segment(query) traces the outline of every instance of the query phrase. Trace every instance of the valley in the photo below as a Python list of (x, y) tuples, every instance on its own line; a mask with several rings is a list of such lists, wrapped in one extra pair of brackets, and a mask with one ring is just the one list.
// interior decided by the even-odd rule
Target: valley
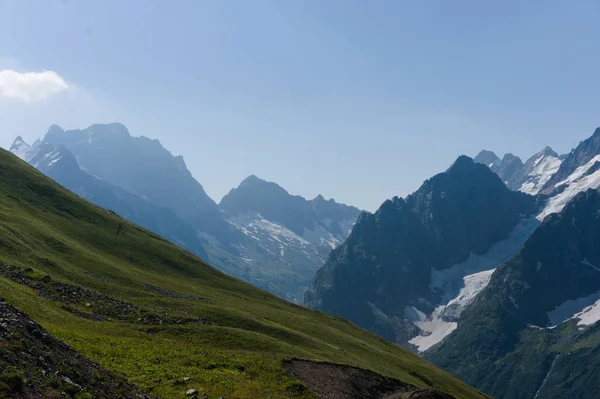
[[(0, 278), (3, 305), (17, 308), (48, 332), (103, 369), (124, 377), (151, 396), (179, 398), (191, 389), (210, 398), (286, 398), (311, 397), (305, 387), (287, 374), (282, 362), (295, 358), (338, 363), (360, 367), (423, 389), (436, 389), (461, 398), (481, 398), (485, 396), (409, 352), (340, 318), (302, 308), (214, 269), (188, 251), (177, 247), (156, 235), (84, 200), (55, 183), (12, 154), (0, 150), (0, 189), (0, 262), (4, 271)], [(82, 395), (95, 387), (79, 380), (68, 376), (79, 368), (59, 374), (78, 384)], [(36, 378), (36, 390), (55, 390), (53, 380)], [(12, 363), (17, 370), (22, 364), (11, 360), (11, 352), (0, 352), (0, 361)], [(26, 384), (23, 389), (35, 389)]]

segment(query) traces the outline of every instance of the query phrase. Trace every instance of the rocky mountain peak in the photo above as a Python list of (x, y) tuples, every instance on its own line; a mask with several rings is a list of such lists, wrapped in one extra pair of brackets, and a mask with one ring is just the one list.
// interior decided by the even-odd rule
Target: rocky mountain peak
[[(599, 160), (600, 156), (600, 128), (597, 128), (589, 138), (579, 143), (579, 145), (566, 156), (562, 162), (558, 170), (546, 183), (541, 191), (544, 195), (553, 193), (559, 183), (564, 181), (580, 168), (588, 170), (592, 167), (595, 161)], [(576, 176), (578, 181), (582, 176)]]
[[(333, 251), (305, 296), (305, 303), (309, 306), (348, 318), (361, 326), (402, 344), (417, 340), (415, 345), (428, 346), (427, 340), (440, 340), (439, 330), (430, 338), (426, 338), (435, 330), (424, 322), (426, 318), (433, 319), (449, 333), (452, 325), (432, 313), (438, 305), (447, 306), (445, 301), (455, 298), (454, 305), (466, 306), (467, 301), (449, 288), (447, 293), (432, 288), (434, 274), (448, 277), (436, 279), (435, 283), (450, 287), (461, 283), (463, 275), (472, 269), (478, 272), (486, 271), (477, 287), (485, 287), (488, 270), (498, 266), (485, 264), (477, 256), (486, 254), (494, 243), (508, 239), (522, 218), (533, 213), (536, 207), (534, 197), (510, 191), (489, 168), (465, 156), (460, 156), (446, 171), (429, 179), (415, 192), (404, 199), (396, 197), (385, 201), (374, 214), (361, 214), (348, 239)], [(407, 312), (420, 316), (413, 318), (406, 316)], [(466, 264), (454, 270), (454, 265)]]
[(105, 124), (95, 124), (90, 126), (86, 129), (89, 134), (97, 135), (101, 135), (123, 137), (131, 137), (130, 133), (126, 126), (122, 124), (117, 122)]
[(536, 155), (550, 156), (554, 157), (559, 158), (559, 156), (550, 146), (546, 146), (544, 149), (537, 154)]
[(59, 125), (53, 124), (48, 128), (47, 134), (53, 135), (56, 134), (64, 133), (64, 129), (62, 129)]
[(459, 188), (459, 186), (453, 187), (451, 182), (460, 182), (462, 186), (467, 182), (478, 185), (496, 185), (496, 189), (501, 190), (502, 185), (498, 178), (490, 169), (481, 163), (477, 163), (471, 158), (462, 154), (456, 160), (445, 172), (434, 176), (426, 181), (423, 185), (415, 194), (424, 190), (451, 189), (451, 190)]
[[(579, 394), (588, 390), (590, 378), (586, 368), (588, 364), (597, 364), (598, 352), (589, 350), (584, 343), (598, 340), (597, 322), (600, 318), (600, 248), (597, 244), (600, 239), (600, 194), (595, 190), (587, 190), (578, 194), (559, 212), (548, 216), (525, 242), (522, 248), (512, 258), (496, 269), (487, 287), (479, 294), (478, 298), (463, 314), (456, 330), (426, 357), (430, 360), (494, 397), (505, 398), (533, 398), (578, 397), (593, 398), (595, 393)], [(566, 375), (572, 375), (575, 369), (578, 376), (565, 385)], [(502, 377), (502, 383), (498, 384), (498, 376)]]
[(23, 160), (27, 162), (36, 155), (37, 149), (32, 147), (38, 147), (39, 142), (35, 142), (34, 146), (31, 146), (24, 141), (21, 136), (17, 136), (10, 147), (9, 151), (17, 156)]
[(482, 150), (474, 159), (474, 161), (480, 163), (484, 164), (489, 167), (493, 165), (499, 164), (501, 161), (500, 159), (494, 152), (486, 150)]
[(237, 189), (240, 190), (272, 190), (277, 191), (281, 194), (289, 195), (289, 193), (284, 189), (276, 183), (264, 180), (253, 174), (244, 179), (239, 185)]
[(17, 136), (13, 142), (11, 146), (11, 148), (23, 145), (27, 145), (24, 141), (21, 136)]

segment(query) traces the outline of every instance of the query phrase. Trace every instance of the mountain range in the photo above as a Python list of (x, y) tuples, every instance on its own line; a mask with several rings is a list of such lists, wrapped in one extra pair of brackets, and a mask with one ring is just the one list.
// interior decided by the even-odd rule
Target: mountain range
[(568, 154), (560, 156), (548, 146), (524, 162), (509, 153), (501, 159), (490, 151), (482, 151), (473, 159), (461, 155), (447, 171), (428, 180), (412, 195), (383, 202), (377, 213), (361, 215), (347, 240), (333, 251), (305, 296), (305, 303), (310, 307), (346, 317), (359, 325), (417, 352), (485, 392), (499, 398), (598, 397), (600, 378), (595, 367), (600, 361), (598, 348), (600, 273), (598, 222), (600, 211), (600, 128), (590, 138), (582, 142)]
[(80, 196), (154, 232), (210, 262), (224, 271), (294, 302), (300, 302), (316, 271), (321, 266), (331, 250), (348, 236), (360, 210), (319, 196), (310, 201), (290, 194), (277, 184), (264, 181), (255, 176), (248, 177), (217, 204), (206, 193), (200, 183), (193, 178), (181, 156), (174, 156), (157, 141), (144, 137), (133, 137), (123, 124), (94, 125), (82, 130), (65, 130), (55, 125), (51, 126), (43, 139), (29, 145), (18, 136), (9, 150), (45, 174)]
[(549, 215), (535, 231), (516, 255), (497, 269), (486, 288), (482, 291), (475, 302), (466, 310), (456, 331), (425, 357), (495, 397), (502, 398), (552, 398), (563, 397), (598, 398), (598, 366), (600, 359), (598, 344), (600, 337), (600, 279), (600, 213), (600, 192), (590, 189), (575, 196), (561, 212)]
[[(207, 348), (212, 363), (191, 368), (213, 394), (220, 389), (211, 370), (229, 371), (221, 381), (238, 381), (225, 391), (229, 396), (299, 397), (328, 395), (333, 386), (354, 398), (369, 392), (384, 397), (484, 397), (412, 354), (338, 318), (292, 305), (213, 270), (196, 257), (202, 258), (225, 272), (286, 299), (343, 318), (425, 358), (484, 392), (498, 398), (599, 397), (600, 310), (600, 128), (569, 153), (560, 156), (548, 146), (524, 161), (510, 153), (501, 157), (484, 149), (473, 159), (461, 155), (447, 170), (432, 177), (408, 197), (387, 199), (374, 214), (318, 196), (311, 200), (289, 193), (279, 185), (250, 175), (216, 204), (193, 177), (182, 158), (174, 156), (156, 140), (131, 136), (125, 126), (116, 123), (66, 131), (53, 124), (43, 139), (28, 145), (18, 136), (9, 151), (72, 192), (68, 192), (1, 152), (6, 167), (0, 172), (5, 217), (0, 266), (0, 282), (10, 305), (21, 309), (45, 328), (111, 373), (122, 373), (141, 387), (120, 383), (141, 395), (159, 393), (171, 397), (191, 379), (164, 374), (156, 380), (151, 363), (138, 370), (122, 358), (130, 342), (136, 342), (136, 362), (148, 362), (144, 346), (163, 339), (152, 356), (178, 369), (193, 360), (174, 360), (170, 351), (190, 350), (204, 334), (220, 334)], [(266, 362), (259, 353), (286, 353), (258, 372), (255, 367)], [(222, 341), (240, 359), (233, 362), (213, 344)], [(253, 387), (248, 370), (267, 379)], [(90, 337), (90, 323), (106, 323)], [(27, 323), (11, 306), (7, 311)], [(92, 207), (84, 199), (110, 211)], [(236, 352), (242, 346), (252, 354)], [(186, 250), (179, 250), (160, 237)]]
[[(416, 192), (405, 199), (397, 198), (384, 202), (376, 213), (361, 215), (349, 238), (331, 254), (327, 262), (318, 273), (313, 285), (306, 295), (306, 304), (313, 308), (340, 315), (393, 341), (425, 350), (452, 331), (463, 308), (469, 304), (479, 287), (485, 286), (491, 275), (490, 271), (507, 258), (512, 250), (522, 243), (527, 232), (537, 224), (533, 216), (537, 205), (534, 197), (518, 192), (510, 191), (491, 170), (463, 155), (446, 171), (426, 181)], [(465, 279), (470, 283), (462, 286)]]
[[(324, 389), (343, 392), (344, 381), (360, 377), (362, 382), (349, 387), (357, 391), (370, 390), (397, 397), (458, 398), (481, 398), (485, 396), (415, 355), (355, 326), (340, 318), (302, 308), (218, 271), (193, 254), (105, 209), (98, 207), (69, 191), (5, 150), (0, 150), (0, 299), (0, 395), (5, 397), (126, 398), (145, 397), (194, 398), (291, 398), (329, 397), (319, 393)], [(326, 384), (315, 384), (326, 370), (336, 377)]]

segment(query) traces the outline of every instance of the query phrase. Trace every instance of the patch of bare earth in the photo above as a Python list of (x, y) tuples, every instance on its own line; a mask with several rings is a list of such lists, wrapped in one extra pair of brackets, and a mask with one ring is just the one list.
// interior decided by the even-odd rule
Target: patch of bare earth
[(301, 360), (290, 360), (283, 364), (289, 376), (304, 383), (312, 394), (322, 399), (454, 399), (454, 397), (443, 392), (431, 389), (422, 389), (395, 379), (383, 376), (374, 372), (354, 367), (330, 363)]

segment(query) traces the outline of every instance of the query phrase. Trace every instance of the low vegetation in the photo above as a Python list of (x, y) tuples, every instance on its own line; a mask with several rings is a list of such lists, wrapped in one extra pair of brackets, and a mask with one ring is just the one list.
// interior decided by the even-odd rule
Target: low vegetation
[[(439, 389), (460, 398), (480, 398), (484, 396), (418, 357), (342, 319), (302, 308), (219, 272), (191, 254), (103, 209), (93, 206), (59, 186), (10, 154), (0, 150), (0, 264), (0, 296), (8, 303), (23, 311), (51, 333), (91, 360), (131, 381), (151, 394), (166, 398), (184, 398), (188, 390), (196, 390), (199, 397), (218, 398), (310, 398), (310, 393), (286, 374), (283, 361), (295, 358), (341, 363), (365, 368), (419, 387)], [(2, 389), (17, 389), (28, 381), (18, 379), (18, 370), (1, 377)]]

